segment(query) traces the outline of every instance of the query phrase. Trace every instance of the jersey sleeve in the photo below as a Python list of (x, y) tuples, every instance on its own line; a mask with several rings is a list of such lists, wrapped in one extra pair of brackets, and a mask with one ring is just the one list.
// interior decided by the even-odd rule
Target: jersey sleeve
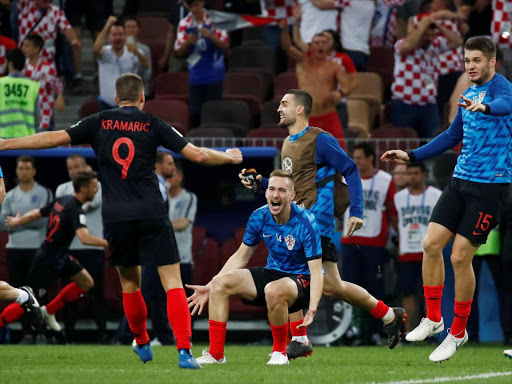
[(4, 177), (2, 168), (1, 167), (0, 165), (0, 178), (3, 178)]
[(250, 217), (246, 226), (246, 230), (243, 239), (243, 243), (249, 246), (256, 246), (260, 242), (261, 238), (261, 234), (263, 223), (263, 216), (260, 210), (256, 210), (258, 211), (253, 212)]
[(317, 161), (324, 163), (335, 169), (345, 177), (349, 191), (350, 197), (350, 216), (362, 218), (363, 214), (363, 193), (360, 175), (354, 162), (341, 147), (336, 139), (332, 136), (326, 133), (322, 133), (317, 136), (316, 147)]
[(489, 109), (489, 114), (495, 116), (504, 116), (508, 115), (512, 113), (512, 87), (508, 80), (498, 77), (491, 85), (492, 92), (494, 100), (486, 104), (488, 105)]
[(347, 54), (343, 54), (342, 57), (342, 63), (345, 69), (348, 74), (356, 73), (357, 71), (352, 59)]
[(85, 118), (81, 120), (77, 123), (66, 130), (70, 137), (72, 145), (87, 144), (91, 144), (100, 125), (99, 119), (97, 115), (93, 115)]
[(51, 202), (44, 206), (45, 207), (40, 208), (40, 212), (43, 217), (48, 217), (50, 214), (51, 209), (53, 206), (55, 202), (56, 201), (51, 201)]
[(305, 255), (308, 261), (311, 260), (318, 259), (322, 257), (322, 248), (321, 243), (320, 230), (315, 218), (311, 213), (307, 212), (306, 216), (302, 222), (303, 226), (302, 239)]
[(461, 108), (459, 106), (457, 114), (453, 121), (447, 130), (435, 138), (427, 144), (413, 151), (412, 150), (413, 157), (410, 161), (427, 159), (436, 155), (442, 153), (458, 144), (463, 139), (463, 125)]
[(159, 144), (172, 151), (179, 154), (188, 143), (183, 137), (183, 135), (176, 130), (176, 129), (159, 118), (155, 118), (155, 123), (158, 130), (159, 138)]
[(86, 227), (86, 217), (84, 212), (80, 207), (75, 213), (72, 222), (73, 230), (75, 231), (81, 228)]

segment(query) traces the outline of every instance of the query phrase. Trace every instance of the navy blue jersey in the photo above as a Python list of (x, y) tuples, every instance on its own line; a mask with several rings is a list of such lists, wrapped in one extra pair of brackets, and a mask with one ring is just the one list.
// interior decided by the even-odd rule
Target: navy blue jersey
[(508, 80), (499, 74), (495, 74), (491, 80), (480, 86), (474, 85), (468, 88), (463, 95), (476, 103), (488, 104), (489, 108), (489, 114), (468, 111), (464, 108), (459, 107), (457, 115), (447, 131), (437, 137), (428, 144), (413, 151), (417, 161), (433, 156), (453, 147), (462, 140), (463, 146), (452, 177), (480, 183), (511, 183), (512, 149), (512, 86)]
[(76, 230), (86, 226), (86, 218), (82, 207), (82, 203), (72, 195), (67, 195), (56, 199), (40, 209), (40, 212), (43, 217), (49, 217), (46, 236), (42, 246), (48, 249), (56, 249), (67, 252), (72, 241), (75, 236)]
[(103, 202), (102, 207), (104, 224), (125, 221), (168, 218), (155, 170), (157, 148), (161, 145), (179, 154), (188, 142), (175, 129), (160, 119), (142, 111), (135, 107), (123, 107), (102, 112), (89, 116), (67, 130), (73, 145), (80, 144), (90, 144), (96, 153), (99, 169), (99, 178), (101, 182)]
[(321, 258), (322, 253), (320, 233), (317, 223), (313, 214), (305, 209), (294, 204), (291, 204), (291, 210), (290, 219), (284, 224), (277, 224), (270, 212), (268, 204), (254, 211), (248, 221), (243, 241), (247, 246), (255, 246), (263, 239), (269, 253), (266, 268), (275, 270), (287, 273), (309, 275), (310, 273), (307, 262), (316, 259)]

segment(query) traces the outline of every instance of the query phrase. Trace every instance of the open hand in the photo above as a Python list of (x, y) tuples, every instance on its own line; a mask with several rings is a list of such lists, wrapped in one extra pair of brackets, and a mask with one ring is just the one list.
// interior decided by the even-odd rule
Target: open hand
[(464, 103), (463, 103), (459, 101), (457, 104), (457, 106), (464, 108), (469, 111), (474, 112), (485, 112), (485, 108), (486, 109), (484, 105), (480, 103), (475, 103), (470, 100), (462, 95), (461, 96), (462, 100), (463, 98)]
[(207, 286), (194, 285), (190, 285), (186, 284), (186, 287), (193, 290), (195, 292), (191, 296), (187, 298), (189, 304), (189, 308), (193, 308), (192, 309), (191, 315), (195, 315), (197, 313), (198, 315), (202, 314), (204, 306), (208, 303), (210, 290)]
[(409, 156), (405, 151), (399, 150), (391, 150), (386, 152), (381, 156), (380, 160), (387, 162), (393, 161), (391, 162), (401, 163), (405, 164), (410, 162)]
[(353, 235), (355, 231), (356, 231), (361, 228), (363, 224), (363, 220), (360, 218), (354, 216), (350, 216), (348, 220), (347, 236), (349, 237)]
[(306, 315), (303, 320), (303, 323), (297, 326), (297, 328), (300, 328), (309, 326), (313, 321), (314, 317), (316, 313), (316, 310), (314, 310), (308, 309)]

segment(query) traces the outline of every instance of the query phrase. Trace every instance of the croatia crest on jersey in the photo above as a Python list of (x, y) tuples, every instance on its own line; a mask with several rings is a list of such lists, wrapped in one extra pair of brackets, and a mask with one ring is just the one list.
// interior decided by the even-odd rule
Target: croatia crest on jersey
[(484, 92), (480, 92), (478, 96), (478, 100), (476, 96), (476, 94), (473, 98), (473, 102), (481, 104), (484, 99), (486, 95), (486, 91), (482, 91)]
[(287, 246), (290, 251), (294, 249), (293, 248), (295, 244), (295, 240), (293, 236), (289, 235), (285, 237), (285, 239)]

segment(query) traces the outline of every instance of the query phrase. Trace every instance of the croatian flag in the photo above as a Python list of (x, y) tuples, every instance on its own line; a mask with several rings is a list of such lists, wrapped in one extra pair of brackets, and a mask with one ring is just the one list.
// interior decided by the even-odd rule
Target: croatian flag
[(208, 10), (208, 15), (209, 13), (211, 23), (214, 28), (230, 31), (250, 27), (265, 26), (273, 23), (275, 24), (278, 20), (277, 18), (271, 17), (256, 16), (247, 14), (240, 14), (224, 12), (212, 10)]

